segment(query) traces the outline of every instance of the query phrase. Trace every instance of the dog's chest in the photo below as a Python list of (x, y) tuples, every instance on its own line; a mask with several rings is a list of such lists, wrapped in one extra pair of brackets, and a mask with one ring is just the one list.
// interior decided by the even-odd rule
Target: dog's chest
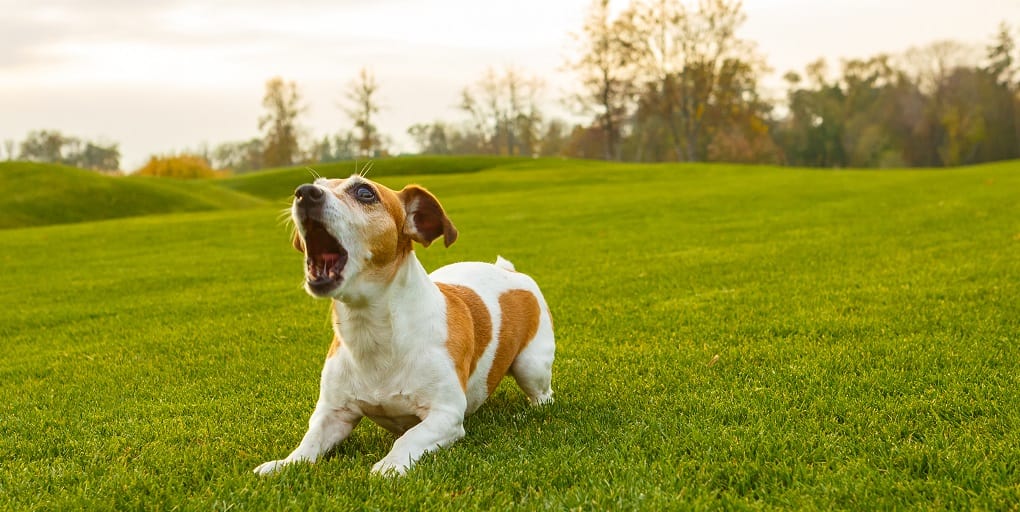
[(403, 395), (394, 395), (383, 399), (373, 400), (357, 400), (356, 403), (362, 414), (389, 431), (400, 434), (418, 424), (425, 415), (426, 411), (415, 403), (410, 397)]
[(392, 432), (401, 433), (419, 423), (429, 412), (428, 402), (425, 397), (429, 388), (412, 377), (423, 374), (414, 365), (400, 364), (385, 365), (374, 371), (364, 366), (358, 367), (349, 361), (339, 359), (335, 367), (327, 366), (326, 380), (329, 384), (325, 389), (329, 401), (357, 411), (374, 422)]

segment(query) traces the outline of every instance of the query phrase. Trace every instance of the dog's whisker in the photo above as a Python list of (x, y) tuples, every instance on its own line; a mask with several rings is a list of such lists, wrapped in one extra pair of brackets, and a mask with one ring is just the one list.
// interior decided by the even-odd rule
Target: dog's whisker
[(368, 173), (372, 170), (374, 166), (374, 162), (370, 161), (369, 160), (362, 168), (362, 172), (361, 170), (360, 176), (364, 178), (367, 177)]

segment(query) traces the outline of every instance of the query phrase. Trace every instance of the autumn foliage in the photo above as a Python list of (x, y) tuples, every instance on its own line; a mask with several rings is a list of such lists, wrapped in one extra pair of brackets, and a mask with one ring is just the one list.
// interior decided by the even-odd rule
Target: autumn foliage
[(207, 160), (199, 156), (185, 154), (174, 156), (152, 156), (147, 164), (136, 171), (135, 175), (177, 178), (182, 179), (198, 179), (219, 177), (223, 174), (215, 170), (210, 166)]

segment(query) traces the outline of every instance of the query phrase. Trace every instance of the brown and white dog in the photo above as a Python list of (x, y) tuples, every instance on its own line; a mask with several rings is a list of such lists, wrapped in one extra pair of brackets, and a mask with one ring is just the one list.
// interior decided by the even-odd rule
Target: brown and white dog
[(403, 474), (425, 453), (446, 446), (464, 436), (463, 418), (476, 410), (509, 372), (534, 405), (552, 403), (551, 372), (555, 347), (551, 314), (536, 282), (499, 256), (495, 264), (468, 262), (450, 264), (428, 275), (413, 252), (412, 241), (427, 246), (441, 236), (446, 247), (456, 241), (457, 231), (434, 196), (425, 189), (411, 184), (398, 193), (355, 174), (347, 179), (318, 179), (297, 189), (290, 213), (297, 227), (294, 246), (305, 254), (306, 289), (309, 295), (332, 298), (334, 336), (321, 376), (319, 398), (300, 445), (284, 459), (263, 463), (253, 471), (267, 475), (292, 462), (313, 462), (348, 436), (364, 416), (399, 436), (389, 453), (371, 468), (373, 472)]

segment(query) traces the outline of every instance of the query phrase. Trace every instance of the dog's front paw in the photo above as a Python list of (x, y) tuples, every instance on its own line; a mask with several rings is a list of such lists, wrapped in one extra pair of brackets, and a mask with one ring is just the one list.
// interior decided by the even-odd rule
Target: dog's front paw
[(375, 474), (385, 476), (401, 476), (405, 474), (411, 466), (405, 463), (393, 461), (388, 457), (381, 460), (374, 465), (371, 471)]
[(253, 472), (261, 476), (269, 475), (280, 470), (291, 462), (284, 459), (285, 460), (276, 460), (263, 463), (254, 469)]

